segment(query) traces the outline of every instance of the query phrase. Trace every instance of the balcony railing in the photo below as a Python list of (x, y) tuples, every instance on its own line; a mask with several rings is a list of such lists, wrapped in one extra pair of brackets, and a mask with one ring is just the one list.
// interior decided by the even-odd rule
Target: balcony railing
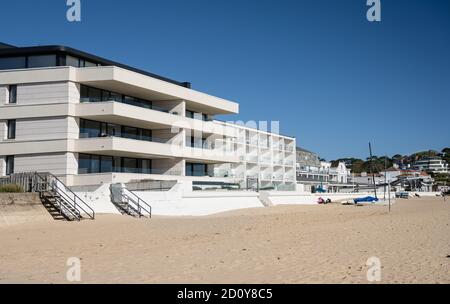
[(169, 144), (170, 143), (170, 139), (165, 139), (152, 136), (151, 137), (139, 138), (135, 138), (124, 136), (113, 136), (105, 134), (103, 134), (99, 136), (92, 136), (88, 133), (80, 133), (79, 136), (80, 139), (89, 139), (108, 138), (121, 138), (134, 140), (148, 142), (154, 142), (158, 143)]
[(214, 174), (210, 177), (223, 178), (242, 178), (244, 177), (244, 173), (239, 173), (231, 172), (228, 170), (221, 170), (214, 172)]
[(90, 172), (86, 169), (79, 169), (77, 173), (81, 175), (86, 174), (92, 175), (99, 174), (110, 174), (115, 173), (132, 174), (153, 175), (158, 175), (177, 176), (181, 176), (183, 172), (176, 170), (153, 169), (128, 168), (116, 168), (110, 172)]
[[(160, 112), (167, 113), (171, 114), (168, 109), (167, 109), (147, 103), (137, 101), (125, 100), (106, 98), (108, 99), (101, 99), (94, 97), (82, 97), (80, 100), (81, 103), (90, 103), (111, 102), (116, 102), (129, 105), (138, 107), (152, 110)], [(174, 115), (176, 115), (175, 112)]]

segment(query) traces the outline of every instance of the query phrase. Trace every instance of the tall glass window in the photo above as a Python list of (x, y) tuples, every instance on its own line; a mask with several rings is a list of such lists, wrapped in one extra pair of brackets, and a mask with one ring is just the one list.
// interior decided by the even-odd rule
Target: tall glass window
[(122, 126), (122, 137), (130, 139), (134, 139), (137, 140), (138, 138), (138, 130), (137, 128), (129, 127), (124, 126), (123, 128)]
[(7, 139), (15, 139), (16, 137), (16, 120), (8, 120), (7, 123)]
[(137, 159), (129, 158), (123, 158), (122, 161), (122, 172), (127, 173), (137, 173), (138, 165), (138, 161)]
[(99, 122), (88, 120), (81, 119), (80, 122), (80, 138), (93, 138), (100, 137), (101, 135), (101, 123)]
[(152, 162), (151, 160), (147, 160), (143, 159), (145, 160), (140, 160), (140, 166), (141, 172), (139, 173), (146, 174), (151, 174), (152, 172)]
[(14, 174), (14, 156), (6, 156), (6, 175), (10, 175)]
[(9, 88), (9, 104), (16, 104), (17, 102), (17, 85), (10, 85)]
[(79, 157), (78, 163), (79, 167), (79, 171), (78, 169), (79, 174), (86, 174), (91, 173), (91, 160), (90, 155), (88, 155), (80, 154)]
[(100, 173), (101, 171), (101, 166), (100, 168), (101, 163), (100, 160), (100, 156), (96, 155), (92, 155), (91, 158), (91, 164), (90, 173)]
[(108, 136), (115, 137), (122, 137), (121, 126), (119, 125), (112, 124), (108, 124), (107, 129)]
[(113, 161), (113, 157), (105, 156), (101, 156), (101, 160), (100, 171), (103, 173), (109, 173), (114, 171)]

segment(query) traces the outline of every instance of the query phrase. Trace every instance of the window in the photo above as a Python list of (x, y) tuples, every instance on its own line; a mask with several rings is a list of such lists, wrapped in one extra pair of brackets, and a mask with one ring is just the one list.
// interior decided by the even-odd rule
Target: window
[(115, 137), (122, 137), (121, 128), (121, 126), (119, 125), (112, 124), (108, 124), (107, 129), (108, 136)]
[(152, 174), (152, 160), (146, 159), (124, 158), (120, 157), (104, 156), (97, 155), (79, 154), (78, 161), (78, 174), (85, 174), (108, 173), (118, 172), (140, 174)]
[(78, 68), (79, 67), (80, 67), (79, 59), (75, 57), (70, 56), (66, 56), (66, 66), (70, 66)]
[(152, 132), (151, 130), (141, 129), (140, 130), (140, 140), (146, 141), (150, 141), (154, 140), (152, 138)]
[(26, 68), (26, 57), (10, 57), (8, 58), (0, 58), (0, 70), (18, 69), (22, 69)]
[(207, 144), (207, 140), (204, 138), (199, 138), (191, 136), (187, 136), (186, 139), (186, 146), (189, 147), (201, 149), (206, 149), (208, 148)]
[(193, 120), (194, 116), (194, 112), (189, 110), (186, 110), (186, 117), (188, 118), (192, 118)]
[(94, 63), (87, 61), (83, 60), (84, 64), (84, 67), (96, 67), (99, 66), (95, 63)]
[(101, 156), (101, 158), (100, 171), (103, 173), (109, 173), (114, 171), (113, 168), (113, 157), (105, 156)]
[(81, 102), (98, 102), (102, 101), (102, 91), (99, 89), (93, 88), (91, 87), (81, 86)]
[(10, 85), (9, 88), (9, 104), (16, 104), (17, 102), (17, 85)]
[(8, 120), (7, 123), (7, 139), (15, 139), (16, 137), (16, 120)]
[(207, 114), (199, 113), (193, 112), (195, 111), (186, 110), (186, 117), (189, 118), (196, 119), (204, 121), (208, 121), (208, 116)]
[(141, 159), (140, 164), (141, 172), (139, 173), (146, 174), (152, 174), (152, 160), (144, 160), (146, 159), (142, 160)]
[(196, 176), (200, 177), (207, 176), (208, 174), (208, 167), (206, 164), (186, 163), (186, 176)]
[(80, 154), (79, 157), (78, 166), (79, 164), (79, 171), (78, 169), (79, 174), (86, 174), (91, 173), (90, 170), (90, 164), (91, 162), (90, 155), (88, 155)]
[(80, 122), (80, 138), (93, 138), (100, 137), (101, 135), (101, 123), (99, 122), (81, 119)]
[(123, 126), (122, 129), (122, 137), (130, 139), (133, 139), (137, 140), (138, 138), (138, 129), (136, 128)]
[(169, 111), (165, 109), (154, 107), (152, 101), (150, 101), (130, 96), (126, 96), (121, 94), (109, 91), (97, 89), (92, 87), (88, 87), (81, 84), (80, 101), (83, 102), (90, 102), (113, 101), (128, 104), (134, 106), (140, 107), (148, 109), (153, 109), (162, 112), (168, 113)]
[(147, 141), (153, 141), (152, 130), (138, 128), (107, 123), (88, 120), (84, 119), (80, 119), (80, 138), (86, 138), (109, 137), (120, 137), (138, 140)]
[(122, 172), (127, 173), (137, 173), (138, 165), (138, 161), (137, 159), (127, 158), (123, 158), (122, 161), (123, 165), (122, 166)]
[(14, 156), (6, 156), (6, 175), (10, 175), (14, 174)]
[(50, 67), (56, 66), (56, 55), (41, 55), (39, 56), (29, 56), (28, 59), (28, 68)]

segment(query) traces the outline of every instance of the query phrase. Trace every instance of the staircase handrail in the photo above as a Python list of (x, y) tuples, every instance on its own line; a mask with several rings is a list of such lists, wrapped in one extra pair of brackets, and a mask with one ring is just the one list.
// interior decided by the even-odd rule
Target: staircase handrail
[[(41, 176), (41, 173), (35, 172), (35, 176), (39, 179), (46, 183), (47, 185), (51, 187), (53, 191), (60, 195), (63, 195), (65, 200), (74, 207), (77, 211), (81, 213), (80, 210), (84, 212), (90, 219), (95, 220), (95, 211), (70, 189), (56, 176), (50, 173), (42, 173), (56, 181), (56, 183), (49, 182), (45, 178)], [(68, 195), (67, 192), (74, 196), (73, 198)], [(61, 186), (65, 189), (61, 189), (59, 185), (63, 185)], [(85, 210), (88, 209), (89, 211)]]
[(141, 210), (144, 210), (149, 216), (150, 219), (152, 216), (152, 208), (148, 203), (141, 199), (141, 198), (131, 191), (125, 188), (122, 188), (123, 192), (120, 194), (124, 197), (127, 198), (132, 201), (135, 205), (137, 205), (139, 213), (141, 213)]

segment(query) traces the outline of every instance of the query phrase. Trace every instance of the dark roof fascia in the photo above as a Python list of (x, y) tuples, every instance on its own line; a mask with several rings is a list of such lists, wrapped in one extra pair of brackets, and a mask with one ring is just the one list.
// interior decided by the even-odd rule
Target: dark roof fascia
[(15, 46), (1, 42), (0, 43), (0, 49), (15, 48), (17, 47)]
[(57, 45), (52, 45), (50, 46), (22, 47), (14, 47), (10, 48), (0, 49), (0, 57), (19, 56), (40, 55), (58, 53), (56, 54), (65, 54), (81, 58), (85, 60), (91, 61), (107, 66), (116, 66), (122, 68), (170, 83), (188, 88), (191, 88), (191, 84), (188, 82), (180, 82), (161, 76), (138, 69), (94, 55), (75, 49), (69, 47)]

